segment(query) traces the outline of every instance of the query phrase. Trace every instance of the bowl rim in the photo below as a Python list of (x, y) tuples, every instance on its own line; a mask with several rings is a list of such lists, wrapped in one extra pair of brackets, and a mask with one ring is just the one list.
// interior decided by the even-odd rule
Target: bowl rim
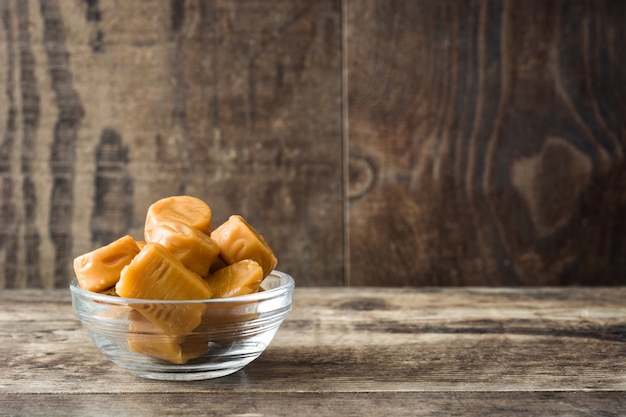
[(272, 270), (264, 279), (274, 276), (286, 281), (277, 287), (254, 293), (245, 295), (222, 298), (203, 299), (181, 300), (168, 300), (150, 299), (128, 298), (98, 293), (86, 290), (79, 287), (77, 279), (74, 277), (70, 283), (70, 290), (72, 294), (82, 299), (115, 305), (127, 305), (152, 303), (165, 304), (223, 304), (237, 302), (256, 302), (277, 297), (292, 292), (295, 286), (295, 280), (289, 274), (276, 270)]

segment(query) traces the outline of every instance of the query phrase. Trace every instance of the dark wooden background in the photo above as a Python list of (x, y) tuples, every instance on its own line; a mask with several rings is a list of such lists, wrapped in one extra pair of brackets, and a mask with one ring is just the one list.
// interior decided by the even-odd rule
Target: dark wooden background
[(626, 2), (619, 0), (394, 0), (109, 1), (101, 0), (0, 0), (0, 288), (66, 286), (72, 276), (71, 259), (128, 232), (139, 239), (148, 204), (166, 195), (189, 194), (205, 199), (213, 208), (216, 224), (235, 212), (242, 215), (261, 231), (276, 251), (280, 269), (292, 274), (300, 285), (577, 285), (626, 284), (626, 35)]

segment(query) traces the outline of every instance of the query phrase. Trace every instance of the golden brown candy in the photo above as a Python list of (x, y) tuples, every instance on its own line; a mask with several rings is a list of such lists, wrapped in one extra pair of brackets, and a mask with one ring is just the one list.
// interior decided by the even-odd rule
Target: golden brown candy
[(212, 213), (210, 207), (203, 201), (195, 197), (189, 196), (171, 196), (157, 201), (149, 207), (146, 217), (144, 233), (146, 241), (152, 241), (151, 236), (154, 226), (159, 223), (171, 221), (183, 223), (195, 228), (204, 233), (210, 234), (212, 227)]
[(205, 279), (212, 291), (214, 298), (225, 298), (253, 293), (258, 291), (263, 279), (263, 270), (257, 262), (249, 259), (245, 259), (218, 270), (210, 275)]
[(131, 262), (134, 257), (141, 251), (132, 237), (127, 235), (122, 237), (111, 243), (75, 258), (73, 262), (74, 269), (79, 286), (83, 289), (95, 292), (100, 292), (109, 289), (115, 285), (119, 279), (122, 269)]
[(269, 246), (261, 234), (260, 234), (239, 215), (232, 215), (229, 219), (214, 230), (211, 234), (211, 238), (217, 243), (220, 248), (220, 256), (228, 265), (246, 259), (250, 259), (259, 263), (263, 270), (263, 275), (266, 276), (277, 266), (277, 259)]
[(195, 228), (179, 222), (162, 222), (154, 225), (150, 238), (152, 242), (161, 243), (176, 258), (182, 262), (187, 268), (199, 275), (205, 277), (209, 272), (210, 265), (217, 259), (219, 252), (219, 246), (209, 236)]
[(130, 327), (129, 328), (128, 346), (130, 351), (147, 355), (171, 362), (175, 364), (183, 364), (205, 353), (208, 347), (208, 341), (206, 336), (191, 333), (186, 335), (173, 335), (163, 334), (161, 329), (151, 321), (135, 310), (129, 314)]
[(158, 358), (177, 364), (183, 364), (204, 354), (208, 348), (208, 341), (198, 336), (193, 335), (179, 336), (167, 336), (163, 335), (159, 336), (152, 335), (132, 334), (128, 339), (128, 343), (130, 351)]
[[(256, 261), (246, 259), (227, 266), (213, 273), (206, 279), (216, 298), (226, 298), (250, 294), (258, 292), (263, 279), (263, 270)], [(255, 319), (258, 315), (256, 311), (256, 303), (247, 301), (235, 301), (231, 302), (207, 305), (201, 322), (200, 329), (210, 328), (211, 326), (241, 323)], [(211, 341), (219, 343), (230, 343), (238, 338), (232, 335), (227, 336), (223, 335)]]
[[(116, 292), (120, 297), (159, 300), (195, 300), (211, 298), (212, 293), (208, 285), (201, 277), (187, 269), (183, 264), (171, 255), (167, 249), (158, 243), (147, 243), (131, 263), (122, 270), (120, 279), (116, 285)], [(142, 314), (169, 335), (183, 335), (188, 333), (196, 327), (200, 322), (204, 307), (201, 303), (174, 304), (154, 303), (147, 303), (135, 306)]]
[(194, 300), (211, 298), (211, 292), (205, 281), (198, 275), (190, 271), (161, 244), (152, 242), (146, 244), (142, 250), (137, 254), (130, 264), (122, 270), (120, 279), (116, 285), (116, 291), (120, 297), (159, 300)]

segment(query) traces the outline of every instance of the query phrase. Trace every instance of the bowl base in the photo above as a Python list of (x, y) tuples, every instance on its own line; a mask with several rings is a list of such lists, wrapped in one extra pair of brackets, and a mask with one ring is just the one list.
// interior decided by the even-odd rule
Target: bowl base
[(239, 368), (233, 369), (232, 368), (219, 370), (203, 371), (193, 371), (184, 373), (178, 372), (173, 373), (148, 371), (141, 371), (126, 369), (125, 370), (139, 377), (153, 380), (176, 381), (194, 381), (214, 379), (230, 375), (242, 369), (243, 367)]
[(262, 343), (248, 341), (230, 344), (225, 346), (209, 343), (209, 350), (203, 355), (194, 359), (183, 365), (172, 364), (162, 360), (139, 354), (119, 354), (119, 350), (109, 348), (107, 343), (99, 344), (105, 354), (111, 361), (125, 370), (137, 376), (149, 379), (176, 381), (192, 381), (214, 379), (235, 373), (260, 356), (266, 346)]

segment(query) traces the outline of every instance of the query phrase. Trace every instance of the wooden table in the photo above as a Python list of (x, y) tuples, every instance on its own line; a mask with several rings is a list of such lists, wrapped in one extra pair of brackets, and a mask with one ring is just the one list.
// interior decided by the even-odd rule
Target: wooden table
[(73, 315), (67, 290), (5, 290), (0, 293), (0, 415), (156, 416), (161, 415), (320, 416), (417, 415), (568, 415), (626, 415), (626, 287), (614, 288), (535, 288), (525, 289), (455, 288), (297, 288), (293, 310), (262, 357), (234, 375), (212, 380), (192, 382), (170, 382), (146, 380), (131, 375), (111, 364), (94, 346)]

